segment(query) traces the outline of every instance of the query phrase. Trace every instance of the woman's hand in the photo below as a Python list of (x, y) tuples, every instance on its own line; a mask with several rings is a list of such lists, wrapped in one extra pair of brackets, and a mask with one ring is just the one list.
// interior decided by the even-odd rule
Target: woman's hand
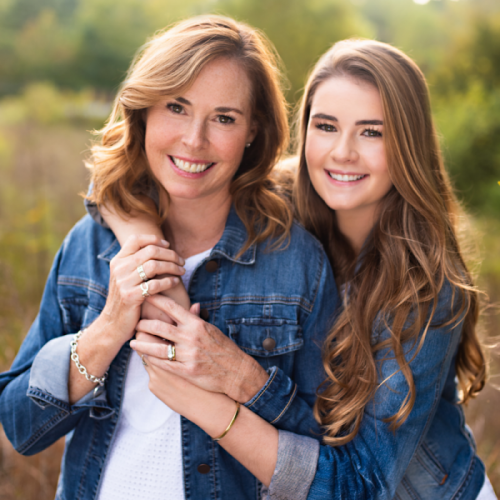
[[(138, 339), (131, 342), (131, 347), (141, 353), (152, 357), (151, 362), (154, 366), (175, 374), (203, 389), (226, 394), (232, 399), (241, 403), (247, 402), (258, 392), (268, 379), (268, 374), (253, 358), (245, 353), (216, 327), (200, 319), (196, 314), (199, 310), (199, 304), (192, 305), (190, 313), (173, 301), (163, 296), (148, 297), (147, 302), (151, 303), (175, 321), (176, 325), (157, 320), (141, 320), (137, 325)], [(165, 339), (175, 343), (176, 353), (176, 361), (168, 361), (168, 345), (164, 342), (146, 342), (140, 333), (145, 333)]]
[[(97, 319), (88, 327), (78, 343), (77, 352), (81, 363), (89, 373), (97, 377), (102, 377), (124, 343), (133, 336), (140, 317), (141, 307), (145, 299), (141, 285), (145, 286), (137, 268), (141, 264), (148, 278), (147, 285), (149, 294), (156, 294), (175, 286), (179, 281), (177, 277), (154, 278), (165, 273), (179, 275), (185, 272), (181, 266), (184, 262), (176, 253), (168, 249), (168, 243), (156, 236), (131, 236), (112, 260), (110, 266), (110, 279), (108, 296), (104, 309)], [(87, 380), (78, 370), (75, 363), (71, 363), (68, 385), (69, 399), (71, 403), (76, 402), (93, 388), (95, 384)]]
[[(155, 235), (134, 235), (129, 237), (123, 247), (111, 261), (110, 266), (110, 279), (108, 296), (106, 304), (100, 316), (106, 318), (111, 327), (110, 331), (120, 339), (122, 345), (133, 336), (141, 311), (141, 307), (145, 299), (143, 288), (147, 287), (149, 295), (157, 294), (176, 286), (179, 282), (178, 276), (184, 273), (183, 265), (185, 261), (173, 251), (168, 248), (169, 244)], [(145, 284), (137, 269), (141, 265), (148, 279)], [(162, 277), (166, 274), (175, 276)]]

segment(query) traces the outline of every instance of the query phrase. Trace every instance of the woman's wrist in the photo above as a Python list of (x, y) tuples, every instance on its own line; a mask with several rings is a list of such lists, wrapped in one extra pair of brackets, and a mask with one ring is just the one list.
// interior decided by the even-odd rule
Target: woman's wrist
[(245, 354), (245, 358), (236, 377), (233, 378), (226, 393), (230, 398), (243, 404), (249, 401), (262, 389), (268, 380), (269, 375), (265, 369), (253, 358)]

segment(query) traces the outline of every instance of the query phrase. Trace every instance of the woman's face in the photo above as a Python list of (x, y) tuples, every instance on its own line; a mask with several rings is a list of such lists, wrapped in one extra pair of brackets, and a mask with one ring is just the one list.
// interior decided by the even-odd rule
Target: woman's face
[(389, 174), (383, 137), (383, 109), (380, 94), (374, 86), (346, 77), (334, 77), (323, 82), (318, 87), (312, 101), (310, 117), (307, 130), (305, 152), (309, 175), (314, 188), (330, 208), (336, 211), (339, 222), (341, 217), (349, 215), (348, 220), (353, 221), (358, 217), (374, 219), (380, 201), (391, 188), (392, 184)]
[(251, 143), (256, 133), (256, 127), (252, 119), (251, 98), (251, 83), (245, 71), (237, 61), (221, 58), (210, 63), (205, 66), (190, 88), (178, 96), (159, 102), (147, 110), (145, 145), (146, 154), (152, 171), (158, 180), (168, 192), (172, 201), (179, 199), (203, 199), (207, 202), (228, 197), (230, 183), (240, 164), (247, 143)]

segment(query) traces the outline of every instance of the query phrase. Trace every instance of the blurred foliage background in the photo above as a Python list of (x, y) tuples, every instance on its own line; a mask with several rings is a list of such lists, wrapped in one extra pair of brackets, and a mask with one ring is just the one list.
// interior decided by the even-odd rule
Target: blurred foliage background
[[(366, 37), (392, 43), (412, 56), (426, 73), (431, 89), (433, 107), (448, 167), (459, 194), (471, 216), (472, 225), (468, 240), (479, 249), (479, 285), (487, 292), (491, 305), (500, 302), (500, 139), (500, 1), (491, 0), (182, 0), (0, 0), (0, 237), (0, 369), (7, 369), (37, 312), (42, 290), (54, 255), (68, 229), (85, 213), (78, 193), (85, 190), (89, 178), (82, 162), (92, 137), (89, 131), (103, 125), (116, 91), (136, 50), (156, 31), (181, 18), (204, 13), (227, 14), (262, 29), (273, 42), (283, 60), (288, 82), (287, 97), (292, 105), (299, 99), (306, 76), (319, 55), (336, 41), (348, 37)], [(14, 452), (0, 429), (0, 500), (53, 499), (62, 442), (35, 457), (21, 457)], [(493, 354), (490, 386), (468, 407), (468, 422), (475, 434), (478, 447), (496, 491), (500, 494), (500, 396), (498, 392), (498, 365)], [(492, 305), (483, 314), (484, 340), (492, 339), (500, 330), (500, 321)]]

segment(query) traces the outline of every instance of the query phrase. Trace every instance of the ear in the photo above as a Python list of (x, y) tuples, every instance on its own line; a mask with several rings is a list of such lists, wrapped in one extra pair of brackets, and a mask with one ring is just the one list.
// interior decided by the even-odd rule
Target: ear
[(252, 143), (254, 140), (257, 134), (258, 130), (258, 124), (256, 120), (254, 119), (253, 119), (251, 124), (249, 132), (247, 138), (246, 143)]

